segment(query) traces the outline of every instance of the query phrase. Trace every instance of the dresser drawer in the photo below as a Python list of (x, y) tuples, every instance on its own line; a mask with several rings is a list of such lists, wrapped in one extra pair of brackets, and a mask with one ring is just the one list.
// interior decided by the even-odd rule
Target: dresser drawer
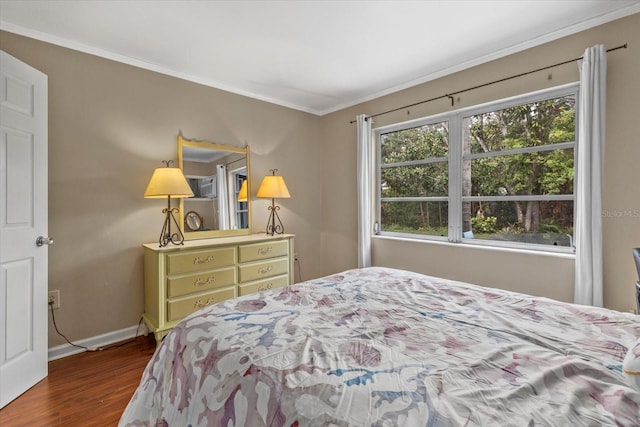
[(235, 287), (231, 287), (200, 294), (196, 296), (167, 301), (168, 317), (168, 321), (179, 320), (195, 311), (207, 306), (235, 297)]
[(256, 244), (244, 245), (239, 246), (239, 262), (245, 262), (256, 261), (270, 258), (274, 258), (287, 255), (289, 247), (289, 241), (276, 241), (274, 242), (265, 242)]
[(239, 286), (239, 296), (245, 295), (262, 291), (274, 289), (282, 287), (289, 285), (289, 274), (284, 275), (270, 278), (253, 282)]
[(223, 269), (204, 271), (187, 275), (171, 276), (167, 278), (167, 297), (175, 297), (211, 289), (234, 285), (236, 281), (236, 271), (235, 267), (228, 267)]
[(235, 247), (225, 247), (227, 248), (211, 249), (195, 251), (191, 251), (184, 253), (173, 253), (167, 255), (167, 274), (185, 273), (195, 271), (206, 270), (233, 265), (235, 262)]
[(288, 273), (289, 271), (289, 258), (278, 258), (265, 261), (239, 265), (239, 282), (243, 283)]

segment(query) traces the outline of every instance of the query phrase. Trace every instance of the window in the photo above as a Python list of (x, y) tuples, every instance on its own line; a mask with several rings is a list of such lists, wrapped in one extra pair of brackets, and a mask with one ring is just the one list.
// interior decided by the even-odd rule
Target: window
[(247, 178), (247, 173), (246, 168), (242, 168), (232, 172), (233, 180), (233, 187), (235, 214), (235, 228), (240, 229), (249, 228), (248, 207), (248, 202), (246, 198), (239, 200), (239, 194), (242, 187)]
[(379, 234), (399, 235), (470, 243), (517, 247), (533, 247), (564, 250), (572, 250), (574, 207), (574, 169), (577, 85), (570, 85), (547, 91), (529, 94), (480, 106), (375, 129), (378, 163), (377, 221)]

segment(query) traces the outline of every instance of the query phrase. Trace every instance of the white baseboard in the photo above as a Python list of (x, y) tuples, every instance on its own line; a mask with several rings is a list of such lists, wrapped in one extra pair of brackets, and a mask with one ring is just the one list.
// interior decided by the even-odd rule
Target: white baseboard
[[(111, 344), (134, 338), (137, 332), (139, 336), (145, 333), (145, 325), (135, 325), (119, 330), (110, 332), (100, 335), (80, 340), (74, 342), (74, 344), (89, 348), (99, 348)], [(86, 351), (85, 349), (79, 348), (68, 344), (59, 345), (59, 346), (48, 348), (48, 360), (50, 361), (66, 357)]]

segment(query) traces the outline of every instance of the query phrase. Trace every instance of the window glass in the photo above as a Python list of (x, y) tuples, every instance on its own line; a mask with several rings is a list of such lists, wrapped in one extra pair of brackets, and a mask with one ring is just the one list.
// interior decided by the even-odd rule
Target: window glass
[(528, 103), (508, 108), (478, 114), (464, 118), (465, 134), (469, 136), (464, 141), (471, 145), (470, 153), (482, 153), (548, 145), (563, 142), (572, 142), (575, 138), (575, 96), (571, 95), (557, 98)]
[(446, 158), (448, 154), (448, 130), (446, 121), (383, 134), (380, 142), (381, 164), (388, 164), (412, 161), (418, 161), (430, 158)]
[(448, 122), (437, 122), (386, 133), (381, 136), (379, 141), (381, 166), (379, 195), (382, 201), (379, 207), (381, 215), (380, 226), (383, 231), (438, 236), (446, 236), (448, 223), (448, 204), (446, 200), (449, 190), (448, 155), (449, 147)]
[(448, 171), (446, 162), (435, 163), (417, 166), (401, 166), (385, 168), (381, 169), (381, 191), (382, 197), (414, 197), (437, 196), (446, 196), (448, 192)]
[(400, 202), (389, 201), (381, 203), (382, 219), (381, 225), (383, 231), (398, 233), (410, 233), (422, 235), (439, 236), (447, 236), (448, 220), (448, 206), (447, 202)]
[(557, 200), (549, 201), (522, 200), (518, 201), (464, 202), (462, 210), (469, 213), (472, 232), (466, 236), (476, 239), (529, 244), (572, 247), (573, 225), (573, 212), (574, 204), (572, 200)]
[[(576, 106), (577, 84), (541, 93), (524, 95), (519, 98), (496, 102), (488, 106), (468, 109), (440, 115), (437, 121), (427, 118), (404, 125), (400, 124), (377, 130), (379, 157), (378, 219), (380, 232), (387, 232), (447, 237), (452, 242), (475, 241), (499, 245), (543, 245), (549, 247), (573, 247), (575, 151)], [(454, 125), (460, 127), (453, 132), (449, 127)]]
[(470, 162), (470, 176), (465, 179), (470, 179), (470, 186), (466, 195), (485, 196), (545, 195), (568, 194), (573, 194), (574, 164), (574, 149), (556, 149), (558, 150), (507, 155), (475, 159), (466, 162)]

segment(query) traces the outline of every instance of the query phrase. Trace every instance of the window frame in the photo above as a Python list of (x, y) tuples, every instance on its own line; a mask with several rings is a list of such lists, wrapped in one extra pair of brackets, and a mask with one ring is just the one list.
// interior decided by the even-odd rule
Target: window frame
[[(536, 200), (540, 201), (561, 200), (573, 201), (573, 221), (575, 229), (576, 204), (577, 150), (579, 112), (578, 108), (579, 90), (579, 81), (559, 86), (518, 95), (472, 106), (379, 127), (373, 129), (375, 157), (374, 198), (374, 235), (420, 240), (447, 242), (455, 244), (530, 250), (547, 252), (576, 253), (572, 235), (571, 246), (563, 246), (483, 239), (463, 238), (462, 226), (463, 202), (492, 201)], [(492, 112), (527, 104), (567, 96), (575, 96), (574, 140), (542, 146), (473, 154), (464, 157), (463, 148), (463, 128), (465, 117)], [(569, 148), (573, 149), (574, 167), (573, 195), (495, 196), (462, 196), (462, 170), (464, 161), (487, 157), (522, 154), (544, 151), (553, 151)], [(447, 122), (448, 130), (448, 179), (449, 183), (447, 196), (435, 196), (388, 198), (381, 195), (382, 169), (387, 166), (381, 164), (381, 137), (385, 134), (438, 123)], [(399, 201), (448, 202), (448, 235), (444, 236), (386, 231), (381, 230), (382, 202), (392, 200)], [(441, 158), (424, 159), (425, 161), (440, 161)]]

